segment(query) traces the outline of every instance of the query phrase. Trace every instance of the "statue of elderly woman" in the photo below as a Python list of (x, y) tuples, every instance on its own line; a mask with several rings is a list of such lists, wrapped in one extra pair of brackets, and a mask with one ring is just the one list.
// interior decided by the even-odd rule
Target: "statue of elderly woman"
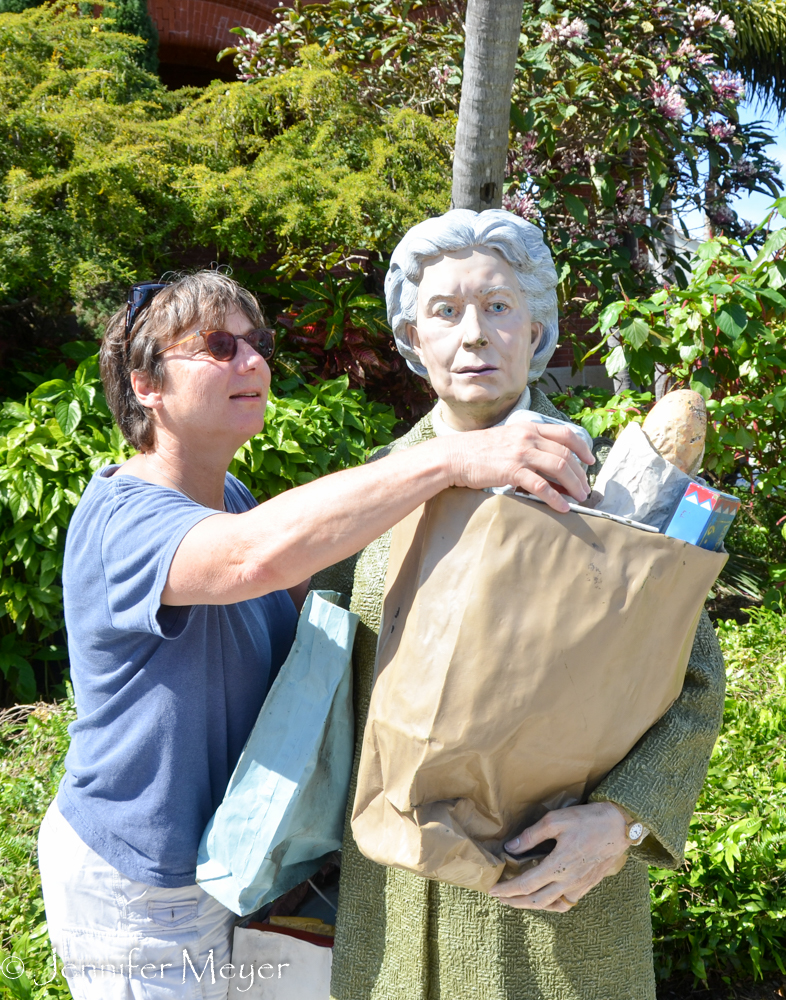
[[(483, 893), (376, 864), (359, 853), (348, 821), (344, 842), (331, 993), (334, 1000), (564, 1000), (655, 1000), (647, 864), (674, 868), (682, 862), (687, 829), (722, 719), (724, 664), (708, 617), (702, 613), (682, 691), (674, 704), (594, 790), (587, 803), (553, 811), (505, 845), (515, 855), (549, 840), (557, 844), (539, 865)], [(429, 380), (440, 399), (432, 412), (387, 450), (399, 451), (431, 438), (522, 420), (566, 425), (581, 436), (535, 386), (558, 343), (556, 273), (539, 229), (505, 212), (456, 210), (413, 227), (395, 250), (386, 280), (388, 313), (398, 348), (412, 369)], [(359, 554), (352, 584), (352, 608), (362, 618), (354, 652), (358, 732), (350, 812), (371, 691), (390, 542), (389, 531)], [(539, 494), (557, 509), (567, 510), (567, 502), (548, 486)]]

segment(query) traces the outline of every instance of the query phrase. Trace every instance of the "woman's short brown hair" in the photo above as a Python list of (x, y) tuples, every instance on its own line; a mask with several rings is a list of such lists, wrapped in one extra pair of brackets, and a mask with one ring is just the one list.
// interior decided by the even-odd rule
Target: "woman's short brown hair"
[(162, 359), (156, 356), (156, 351), (198, 325), (203, 329), (220, 328), (230, 313), (236, 310), (244, 314), (255, 328), (265, 325), (264, 317), (256, 298), (231, 278), (217, 271), (205, 270), (178, 278), (157, 294), (135, 320), (128, 340), (125, 331), (126, 307), (119, 310), (108, 322), (100, 349), (100, 370), (108, 404), (116, 422), (128, 443), (140, 452), (150, 449), (154, 442), (154, 427), (151, 411), (138, 401), (131, 384), (131, 373), (135, 371), (146, 375), (153, 387), (160, 388), (163, 383), (164, 367)]

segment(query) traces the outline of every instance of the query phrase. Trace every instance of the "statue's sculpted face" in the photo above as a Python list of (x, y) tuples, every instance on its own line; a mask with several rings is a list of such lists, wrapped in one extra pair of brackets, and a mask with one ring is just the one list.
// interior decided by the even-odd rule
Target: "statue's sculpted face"
[(446, 423), (459, 431), (491, 426), (506, 416), (527, 386), (531, 359), (542, 334), (541, 324), (531, 322), (528, 306), (511, 267), (497, 251), (482, 247), (472, 247), (436, 256), (426, 264), (418, 290), (417, 323), (408, 327), (411, 343), (443, 404), (442, 415)]

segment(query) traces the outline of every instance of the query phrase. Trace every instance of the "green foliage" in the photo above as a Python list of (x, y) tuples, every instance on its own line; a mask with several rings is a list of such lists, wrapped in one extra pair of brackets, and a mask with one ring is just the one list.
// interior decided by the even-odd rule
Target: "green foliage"
[(352, 385), (364, 388), (371, 399), (391, 404), (397, 417), (411, 427), (433, 404), (433, 394), (427, 382), (412, 373), (396, 350), (388, 323), (383, 299), (367, 291), (370, 285), (374, 289), (374, 272), (370, 276), (351, 273), (340, 278), (328, 273), (307, 281), (279, 281), (255, 287), (267, 301), (273, 300), (278, 322), (285, 329), (277, 359), (278, 368), (288, 371), (301, 381), (335, 378), (346, 374)]
[(78, 309), (88, 308), (97, 294), (168, 269), (188, 248), (213, 247), (218, 256), (256, 260), (262, 252), (279, 258), (297, 249), (296, 266), (332, 266), (359, 247), (384, 255), (408, 225), (448, 207), (451, 125), (406, 108), (387, 113), (359, 101), (355, 79), (317, 49), (304, 49), (291, 70), (253, 86), (217, 82), (203, 90), (166, 91), (155, 77), (139, 69), (133, 57), (142, 42), (110, 31), (108, 21), (49, 6), (0, 18), (3, 72), (0, 76), (0, 300), (10, 303), (31, 297), (43, 304), (72, 301)]
[[(20, 701), (33, 701), (37, 691), (32, 659), (44, 664), (43, 672), (48, 686), (48, 661), (66, 659), (62, 643), (62, 592), (59, 584), (66, 528), (72, 512), (92, 473), (102, 466), (123, 459), (124, 443), (108, 412), (99, 381), (95, 356), (84, 358), (71, 375), (64, 364), (33, 390), (24, 403), (6, 402), (0, 411), (0, 556), (4, 562), (0, 586), (0, 667), (9, 688)], [(92, 345), (71, 344), (68, 353), (76, 358), (95, 349)]]
[[(143, 69), (155, 72), (158, 65), (157, 51), (158, 45), (158, 32), (148, 10), (145, 0), (107, 0), (107, 2), (96, 6), (107, 14), (107, 23), (112, 23), (115, 31), (142, 39), (146, 44), (136, 50), (136, 60)], [(20, 13), (32, 7), (40, 6), (45, 0), (0, 0), (0, 14), (11, 13)]]
[(628, 293), (652, 279), (639, 248), (643, 242), (663, 266), (672, 266), (677, 256), (671, 229), (681, 211), (703, 206), (715, 226), (735, 233), (741, 230), (728, 202), (736, 190), (761, 190), (776, 197), (781, 187), (776, 164), (765, 155), (771, 140), (759, 127), (740, 123), (737, 106), (744, 92), (743, 80), (720, 72), (736, 31), (732, 22), (706, 6), (656, 1), (642, 4), (596, 2), (582, 5), (580, 18), (573, 17), (567, 4), (546, 2), (525, 18), (514, 95), (513, 121), (518, 134), (510, 152), (509, 208), (541, 223), (564, 261), (563, 292), (566, 302), (575, 296), (577, 284), (593, 284), (602, 298), (620, 282)]
[(11, 13), (20, 13), (28, 8), (39, 5), (39, 0), (0, 0), (0, 14)]
[(409, 106), (433, 115), (457, 110), (463, 63), (464, 32), (463, 28), (465, 4), (459, 0), (441, 0), (437, 8), (425, 0), (331, 0), (325, 3), (305, 3), (301, 0), (295, 0), (289, 8), (276, 11), (277, 25), (261, 34), (242, 26), (231, 30), (241, 38), (237, 46), (223, 50), (218, 57), (232, 56), (241, 80), (254, 80), (271, 77), (296, 64), (303, 47), (313, 45), (336, 55), (341, 65), (359, 83), (359, 94), (365, 102), (388, 108)]
[[(642, 249), (650, 249), (662, 267), (687, 266), (673, 237), (674, 214), (702, 205), (718, 228), (739, 234), (743, 229), (729, 205), (738, 190), (759, 190), (778, 196), (777, 165), (765, 155), (772, 138), (755, 125), (741, 124), (737, 109), (744, 88), (741, 79), (720, 74), (736, 33), (731, 19), (702, 5), (658, 0), (638, 5), (605, 0), (581, 5), (579, 18), (565, 0), (525, 5), (511, 113), (512, 139), (503, 206), (543, 227), (557, 258), (565, 312), (591, 314), (619, 294), (620, 285), (629, 295), (654, 286), (654, 278)], [(240, 43), (230, 51), (243, 80), (270, 80), (295, 65), (303, 46), (317, 45), (355, 79), (362, 99), (386, 108), (416, 107), (434, 116), (458, 109), (463, 58), (462, 5), (446, 1), (437, 8), (424, 2), (331, 0), (320, 4), (299, 2), (277, 13), (278, 24), (261, 34), (239, 27)]]
[(550, 394), (551, 401), (560, 409), (583, 426), (592, 437), (606, 436), (615, 437), (617, 432), (628, 423), (633, 421), (642, 422), (654, 399), (653, 394), (648, 392), (643, 393), (635, 390), (624, 390), (619, 393), (614, 393), (604, 389), (582, 387), (578, 389), (570, 388), (564, 392)]
[(268, 404), (264, 431), (239, 449), (230, 469), (260, 499), (266, 499), (294, 486), (302, 485), (328, 473), (363, 463), (371, 450), (392, 440), (392, 431), (397, 421), (390, 408), (378, 403), (368, 403), (363, 391), (349, 389), (348, 378), (344, 377), (315, 385), (286, 386), (289, 394), (278, 398), (272, 396)]
[(48, 938), (38, 870), (36, 846), (38, 829), (49, 804), (54, 797), (62, 774), (62, 766), (69, 742), (67, 727), (76, 715), (70, 700), (58, 706), (40, 705), (22, 722), (12, 726), (0, 717), (0, 995), (17, 1000), (69, 1000), (70, 992), (62, 975), (53, 976), (51, 945)]
[(786, 972), (783, 956), (786, 952), (786, 634), (783, 616), (767, 611), (753, 611), (750, 624), (720, 623), (718, 631), (727, 666), (728, 685), (723, 729), (711, 761), (708, 778), (691, 824), (685, 868), (675, 872), (657, 872), (652, 889), (656, 966), (661, 978), (685, 972), (705, 981), (709, 972), (720, 972), (728, 981)]
[[(594, 330), (601, 342), (583, 357), (600, 350), (610, 375), (626, 368), (635, 384), (650, 385), (657, 374), (672, 385), (689, 387), (705, 397), (708, 411), (707, 447), (702, 474), (720, 488), (738, 490), (744, 503), (728, 542), (731, 557), (721, 579), (722, 589), (781, 607), (786, 576), (786, 550), (780, 524), (786, 516), (786, 391), (782, 373), (786, 368), (786, 294), (785, 229), (768, 234), (760, 247), (722, 235), (698, 247), (687, 283), (666, 285), (650, 295), (612, 300), (600, 311)], [(591, 433), (612, 432), (632, 419), (641, 419), (654, 396), (630, 391), (613, 398), (596, 390), (587, 395), (562, 394), (557, 403), (579, 419)], [(775, 203), (781, 214), (786, 214), (786, 198)]]
[[(0, 557), (4, 561), (0, 587), (0, 666), (7, 688), (19, 701), (31, 701), (36, 696), (37, 676), (45, 693), (49, 694), (49, 662), (64, 659), (61, 575), (66, 527), (90, 476), (101, 467), (124, 460), (128, 450), (109, 413), (100, 383), (94, 345), (79, 341), (66, 347), (65, 355), (80, 362), (72, 373), (63, 365), (35, 387), (23, 403), (7, 401), (0, 411)], [(312, 386), (297, 385), (295, 380), (279, 382), (275, 389), (286, 396), (271, 395), (263, 432), (240, 449), (231, 469), (261, 500), (332, 471), (363, 463), (370, 449), (390, 442), (396, 419), (391, 409), (378, 403), (369, 404), (361, 390), (349, 388), (346, 377)]]
[(112, 19), (114, 31), (143, 39), (146, 44), (137, 54), (137, 61), (142, 68), (155, 73), (158, 67), (158, 32), (148, 10), (146, 0), (113, 0), (103, 5), (103, 11), (108, 20)]
[[(786, 298), (780, 289), (786, 282), (786, 265), (783, 260), (786, 230), (779, 230), (769, 235), (758, 253), (737, 240), (720, 236), (698, 247), (687, 287), (667, 286), (648, 297), (615, 301), (601, 311), (596, 329), (602, 338), (600, 348), (610, 372), (626, 367), (636, 383), (648, 384), (658, 371), (705, 396), (710, 417), (704, 472), (717, 482), (734, 481), (740, 473), (766, 495), (784, 490), (784, 416), (786, 393), (782, 373), (786, 365), (783, 331), (786, 318)], [(776, 204), (786, 213), (786, 198)], [(622, 342), (612, 346), (618, 333)]]

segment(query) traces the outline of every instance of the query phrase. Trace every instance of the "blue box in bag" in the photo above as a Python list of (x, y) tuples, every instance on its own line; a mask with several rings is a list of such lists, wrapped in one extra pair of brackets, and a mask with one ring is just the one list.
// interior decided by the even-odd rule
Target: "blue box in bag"
[(689, 483), (665, 531), (665, 535), (677, 538), (711, 551), (719, 551), (730, 526), (740, 506), (740, 500), (733, 496), (697, 483)]

